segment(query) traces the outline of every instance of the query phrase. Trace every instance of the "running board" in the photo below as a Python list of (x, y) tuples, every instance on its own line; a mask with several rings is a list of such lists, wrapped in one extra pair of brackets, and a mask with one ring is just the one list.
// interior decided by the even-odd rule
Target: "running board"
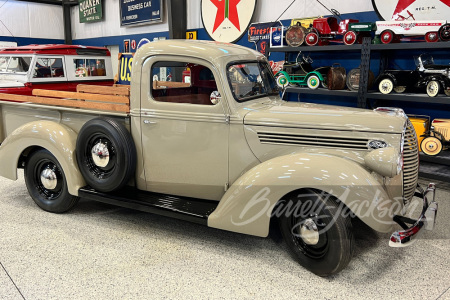
[(79, 189), (78, 196), (82, 198), (137, 210), (156, 214), (175, 218), (200, 224), (207, 225), (207, 220), (210, 214), (215, 210), (219, 203), (218, 201), (212, 201), (192, 198), (172, 196), (163, 194), (141, 191), (134, 188), (126, 187), (120, 190), (109, 193), (98, 192), (89, 186), (86, 186)]

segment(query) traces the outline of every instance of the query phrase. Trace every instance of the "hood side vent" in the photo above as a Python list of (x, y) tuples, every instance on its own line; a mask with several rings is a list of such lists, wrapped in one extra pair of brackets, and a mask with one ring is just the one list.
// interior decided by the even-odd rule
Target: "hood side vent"
[(258, 132), (259, 141), (263, 144), (267, 144), (288, 145), (295, 146), (318, 147), (327, 147), (344, 149), (361, 150), (368, 150), (368, 144), (369, 140), (364, 138), (347, 137), (337, 136), (313, 135), (303, 135), (283, 133), (263, 132)]

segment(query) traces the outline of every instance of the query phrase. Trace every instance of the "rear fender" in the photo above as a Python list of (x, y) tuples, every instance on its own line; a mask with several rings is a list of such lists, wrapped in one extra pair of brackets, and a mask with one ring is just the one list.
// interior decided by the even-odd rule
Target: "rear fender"
[(294, 191), (305, 188), (322, 191), (337, 198), (365, 223), (376, 231), (387, 232), (391, 231), (393, 223), (392, 218), (394, 213), (398, 213), (402, 208), (402, 202), (389, 199), (385, 190), (375, 178), (365, 169), (360, 165), (352, 161), (342, 158), (323, 154), (297, 153), (275, 158), (264, 162), (253, 168), (239, 178), (224, 195), (215, 211), (208, 217), (208, 226), (226, 230), (264, 237), (268, 235), (271, 216), (275, 206), (283, 197)]
[(24, 125), (13, 131), (4, 141), (0, 147), (0, 176), (13, 180), (17, 180), (17, 169), (20, 157), (24, 151), (32, 147), (39, 147), (44, 148), (51, 152), (56, 158), (62, 167), (66, 177), (68, 185), (69, 193), (73, 195), (78, 195), (78, 189), (86, 184), (79, 171), (76, 160), (75, 149), (77, 133), (65, 125), (49, 121), (35, 121)]

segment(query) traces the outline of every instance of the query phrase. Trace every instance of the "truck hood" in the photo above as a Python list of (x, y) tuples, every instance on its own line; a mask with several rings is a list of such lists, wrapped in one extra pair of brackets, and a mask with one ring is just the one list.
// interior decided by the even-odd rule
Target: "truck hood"
[(268, 100), (264, 102), (253, 102), (243, 108), (248, 111), (244, 118), (244, 124), (252, 126), (280, 127), (291, 128), (320, 129), (346, 131), (359, 131), (383, 133), (402, 133), (406, 122), (406, 116), (401, 112), (375, 111), (364, 109), (306, 103), (289, 102), (277, 100), (273, 101)]

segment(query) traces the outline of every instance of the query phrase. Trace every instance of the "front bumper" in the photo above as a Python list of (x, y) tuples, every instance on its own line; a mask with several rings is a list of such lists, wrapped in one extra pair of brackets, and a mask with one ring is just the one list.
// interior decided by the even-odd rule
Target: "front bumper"
[[(405, 247), (410, 245), (413, 243), (415, 236), (416, 238), (423, 227), (426, 230), (434, 230), (435, 222), (438, 206), (437, 202), (435, 202), (435, 184), (431, 182), (425, 192), (418, 184), (416, 191), (415, 196), (423, 199), (423, 208), (420, 217), (416, 220), (401, 216), (394, 216), (394, 221), (398, 223), (403, 229), (395, 232), (390, 236), (389, 246), (394, 247)], [(410, 228), (405, 224), (413, 224)]]

